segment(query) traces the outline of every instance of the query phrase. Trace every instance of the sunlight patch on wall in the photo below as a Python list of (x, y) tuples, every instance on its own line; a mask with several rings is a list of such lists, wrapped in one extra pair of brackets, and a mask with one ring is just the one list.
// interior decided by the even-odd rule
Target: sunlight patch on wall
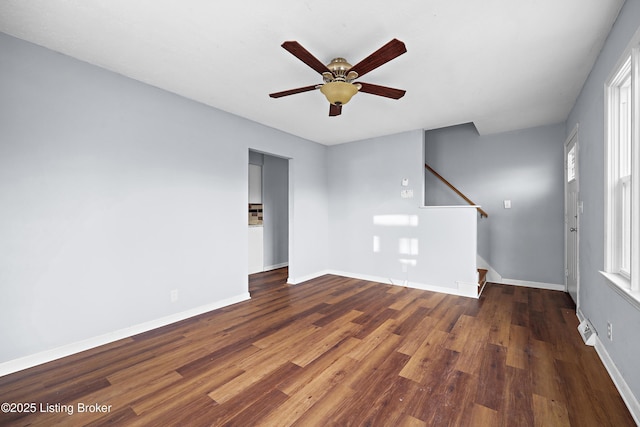
[(380, 243), (380, 237), (378, 236), (373, 236), (373, 252), (375, 253), (379, 253), (381, 244)]
[(418, 255), (418, 238), (401, 238), (398, 240), (399, 246), (399, 254), (406, 255)]

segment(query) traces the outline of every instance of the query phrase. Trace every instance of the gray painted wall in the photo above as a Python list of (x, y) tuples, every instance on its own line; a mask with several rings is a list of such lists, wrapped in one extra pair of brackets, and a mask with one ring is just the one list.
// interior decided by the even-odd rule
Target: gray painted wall
[[(330, 265), (332, 269), (356, 277), (372, 278), (388, 283), (392, 280), (396, 285), (408, 281), (415, 287), (427, 286), (456, 288), (459, 281), (473, 284), (476, 280), (476, 249), (475, 210), (455, 208), (452, 213), (441, 209), (421, 209), (423, 186), (423, 155), (424, 133), (420, 130), (332, 146), (328, 150), (328, 168), (330, 204)], [(411, 218), (413, 225), (376, 225), (376, 216), (397, 215), (401, 219)], [(413, 189), (414, 198), (401, 198), (402, 189)], [(402, 242), (415, 242), (415, 251), (406, 251)], [(409, 260), (417, 262), (403, 269), (403, 260)], [(374, 249), (374, 238), (380, 241), (380, 251)], [(410, 180), (407, 187), (400, 186), (403, 178)]]
[[(0, 343), (0, 363), (99, 336), (247, 293), (247, 201), (249, 148), (290, 158), (289, 176), (292, 220), (289, 239), (292, 250), (290, 274), (292, 282), (327, 270), (328, 234), (326, 147), (271, 129), (2, 34), (0, 34), (0, 249)], [(179, 301), (170, 303), (170, 290), (179, 289)]]
[(405, 279), (407, 273), (403, 272), (397, 254), (377, 256), (373, 251), (373, 236), (379, 234), (374, 225), (374, 215), (400, 215), (415, 214), (419, 205), (419, 198), (407, 199), (400, 199), (401, 180), (405, 178), (409, 179), (410, 186), (418, 196), (421, 186), (421, 171), (415, 159), (421, 157), (423, 140), (422, 132), (416, 131), (369, 140), (329, 146), (330, 231), (332, 246), (330, 254), (330, 266), (339, 271)]
[[(480, 136), (472, 124), (467, 124), (425, 132), (425, 161), (440, 174), (486, 211), (490, 217), (478, 220), (478, 253), (505, 278), (555, 284), (564, 284), (564, 245), (563, 144), (565, 137), (565, 125), (561, 124), (492, 135)], [(426, 176), (425, 203), (442, 204), (463, 204), (460, 199), (427, 172)], [(503, 200), (511, 200), (512, 209), (504, 209)]]
[[(624, 5), (615, 24), (567, 121), (567, 135), (579, 123), (578, 138), (579, 142), (578, 161), (580, 181), (580, 199), (583, 203), (584, 212), (580, 215), (579, 270), (580, 277), (579, 298), (581, 312), (590, 319), (599, 334), (601, 342), (637, 399), (640, 398), (640, 343), (638, 332), (640, 328), (640, 312), (613, 290), (599, 273), (604, 267), (604, 203), (604, 159), (605, 153), (604, 108), (604, 85), (640, 24), (640, 0), (627, 0)], [(606, 340), (607, 321), (614, 323), (614, 341)]]
[(261, 166), (264, 164), (264, 154), (251, 150), (249, 152), (249, 164), (251, 164)]

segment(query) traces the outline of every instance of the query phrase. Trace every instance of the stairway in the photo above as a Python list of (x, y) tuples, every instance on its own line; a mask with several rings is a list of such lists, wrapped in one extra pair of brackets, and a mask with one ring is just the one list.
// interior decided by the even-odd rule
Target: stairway
[(488, 270), (484, 269), (477, 269), (479, 278), (478, 283), (478, 295), (479, 297), (486, 283), (486, 277)]

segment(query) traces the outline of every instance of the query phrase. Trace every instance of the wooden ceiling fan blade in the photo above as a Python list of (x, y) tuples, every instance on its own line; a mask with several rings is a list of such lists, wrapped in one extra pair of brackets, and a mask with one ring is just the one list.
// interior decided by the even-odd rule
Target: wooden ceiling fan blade
[(392, 40), (370, 55), (352, 67), (350, 70), (357, 72), (359, 76), (362, 76), (378, 67), (407, 52), (405, 44), (401, 41), (393, 38)]
[(341, 114), (342, 107), (343, 106), (339, 105), (330, 104), (329, 116), (331, 117), (333, 116), (337, 116)]
[(274, 93), (269, 94), (269, 96), (273, 98), (277, 98), (295, 94), (314, 90), (318, 88), (318, 85), (312, 85), (310, 86), (302, 87)]
[(357, 82), (361, 86), (358, 92), (362, 92), (376, 95), (394, 99), (399, 99), (405, 95), (406, 91), (404, 90), (383, 86), (367, 83)]
[(282, 45), (283, 48), (288, 51), (310, 67), (316, 71), (321, 74), (325, 72), (331, 72), (326, 65), (321, 62), (301, 45), (296, 41), (285, 41)]

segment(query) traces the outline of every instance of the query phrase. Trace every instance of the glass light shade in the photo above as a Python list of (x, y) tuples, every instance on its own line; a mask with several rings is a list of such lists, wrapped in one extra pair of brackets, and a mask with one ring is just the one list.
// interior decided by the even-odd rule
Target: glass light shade
[(349, 102), (353, 95), (358, 92), (358, 88), (354, 84), (343, 82), (337, 81), (326, 83), (320, 87), (320, 90), (325, 96), (330, 103), (336, 105), (343, 105)]

